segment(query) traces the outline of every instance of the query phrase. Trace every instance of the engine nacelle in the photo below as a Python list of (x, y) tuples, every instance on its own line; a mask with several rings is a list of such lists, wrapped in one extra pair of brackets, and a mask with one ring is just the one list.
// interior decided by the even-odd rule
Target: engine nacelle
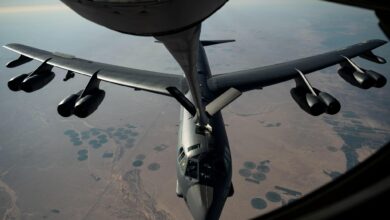
[(364, 59), (380, 64), (385, 64), (386, 62), (387, 61), (383, 58), (374, 54), (372, 51), (367, 51), (369, 52), (366, 52), (360, 55), (359, 56)]
[(27, 57), (23, 55), (22, 56), (21, 54), (19, 58), (8, 63), (6, 65), (7, 68), (13, 68), (24, 64), (29, 62), (33, 60), (32, 58)]
[(303, 110), (311, 115), (316, 116), (320, 115), (326, 111), (327, 107), (322, 101), (319, 97), (312, 94), (306, 89), (301, 87), (297, 87), (292, 89), (291, 88), (290, 92), (292, 96), (295, 101), (300, 107)]
[(382, 75), (374, 71), (370, 70), (366, 70), (365, 73), (371, 77), (374, 81), (374, 85), (373, 86), (377, 88), (381, 88), (385, 86), (387, 82), (387, 79)]
[(374, 80), (370, 75), (366, 73), (362, 73), (357, 71), (353, 68), (348, 66), (343, 66), (338, 70), (338, 74), (346, 81), (352, 85), (362, 89), (366, 89), (370, 88), (375, 85), (375, 81)]
[(57, 108), (58, 113), (62, 116), (64, 117), (68, 117), (72, 115), (74, 111), (75, 105), (77, 101), (79, 98), (80, 94), (72, 94), (60, 102)]
[(22, 83), (21, 84), (21, 89), (26, 92), (30, 93), (40, 89), (47, 85), (54, 77), (56, 75), (51, 71), (47, 72), (45, 72), (37, 74), (32, 75), (24, 79)]
[(74, 114), (79, 117), (81, 118), (85, 118), (92, 114), (96, 110), (103, 100), (105, 96), (105, 92), (103, 90), (97, 89), (92, 92), (91, 93), (86, 95), (77, 101), (74, 108)]
[(326, 106), (326, 113), (332, 115), (336, 114), (340, 111), (341, 107), (339, 101), (329, 94), (325, 92), (319, 92), (317, 93), (319, 98)]
[(21, 75), (11, 78), (8, 82), (8, 86), (10, 90), (15, 91), (20, 91), (21, 89), (21, 85), (23, 81), (27, 78), (29, 74), (21, 74)]

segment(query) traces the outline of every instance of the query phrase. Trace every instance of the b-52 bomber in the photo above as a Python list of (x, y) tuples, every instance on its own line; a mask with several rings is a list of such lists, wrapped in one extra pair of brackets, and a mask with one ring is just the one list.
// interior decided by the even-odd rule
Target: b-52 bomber
[(205, 47), (234, 41), (232, 40), (200, 40), (201, 23), (224, 5), (228, 0), (60, 0), (66, 5), (84, 18), (118, 32), (134, 35), (152, 36), (165, 46), (183, 70), (185, 76), (129, 68), (91, 61), (60, 53), (47, 51), (20, 44), (8, 44), (3, 47), (20, 54), (19, 58), (8, 63), (6, 67), (13, 68), (34, 60), (42, 63), (34, 72), (17, 76), (9, 80), (8, 87), (14, 91), (33, 92), (44, 87), (54, 78), (53, 67), (67, 70), (64, 82), (78, 74), (91, 77), (84, 89), (67, 97), (59, 103), (57, 110), (62, 117), (74, 116), (84, 118), (92, 114), (103, 101), (106, 92), (98, 87), (102, 81), (171, 97), (181, 104), (177, 151), (177, 174), (176, 195), (183, 198), (194, 219), (219, 219), (227, 198), (235, 194), (232, 180), (232, 167), (230, 150), (221, 110), (245, 92), (270, 86), (294, 79), (297, 85), (291, 89), (291, 95), (300, 108), (314, 117), (323, 114), (336, 114), (340, 109), (340, 103), (331, 95), (312, 86), (305, 75), (333, 65), (340, 65), (338, 72), (342, 79), (354, 86), (364, 89), (373, 87), (382, 88), (386, 83), (386, 78), (377, 72), (360, 67), (351, 59), (357, 56), (382, 65), (386, 60), (376, 55), (371, 51), (387, 43), (382, 40), (370, 40), (330, 52), (273, 65), (216, 75), (212, 75), (204, 48)]

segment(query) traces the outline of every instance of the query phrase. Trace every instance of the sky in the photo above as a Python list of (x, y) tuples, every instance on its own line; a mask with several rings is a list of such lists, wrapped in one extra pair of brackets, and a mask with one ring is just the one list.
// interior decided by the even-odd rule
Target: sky
[[(175, 129), (179, 119), (179, 105), (170, 99), (105, 83), (101, 85), (106, 92), (106, 97), (101, 106), (93, 115), (83, 120), (75, 118), (64, 119), (57, 114), (56, 105), (65, 97), (82, 89), (89, 79), (81, 76), (66, 83), (62, 81), (64, 71), (55, 69), (56, 78), (43, 89), (31, 94), (10, 92), (6, 84), (11, 77), (33, 70), (40, 64), (33, 62), (14, 69), (7, 69), (3, 65), (19, 56), (0, 47), (0, 113), (2, 120), (0, 127), (0, 187), (7, 185), (18, 197), (17, 203), (22, 217), (33, 220), (35, 216), (49, 215), (44, 211), (53, 203), (61, 211), (62, 219), (82, 219), (80, 215), (94, 217), (78, 210), (79, 216), (72, 216), (75, 201), (82, 207), (93, 207), (100, 193), (116, 176), (107, 171), (110, 164), (91, 156), (87, 163), (79, 163), (74, 156), (78, 153), (64, 136), (64, 131), (71, 129), (81, 131), (92, 128), (119, 127), (127, 123), (137, 125), (140, 138), (138, 145), (166, 144), (173, 146), (167, 161), (148, 151), (147, 158), (152, 158), (171, 169), (165, 172), (167, 185), (175, 179), (174, 160), (176, 137)], [(256, 189), (257, 196), (263, 196), (271, 183), (288, 185), (306, 193), (332, 179), (322, 171), (344, 172), (350, 165), (372, 153), (383, 143), (390, 139), (388, 134), (382, 135), (375, 143), (376, 136), (367, 137), (368, 142), (359, 143), (359, 149), (348, 149), (345, 134), (356, 135), (350, 129), (349, 120), (346, 113), (354, 112), (359, 116), (358, 121), (371, 130), (379, 129), (390, 130), (389, 85), (382, 89), (361, 90), (353, 87), (342, 81), (336, 72), (337, 67), (330, 67), (308, 76), (312, 84), (338, 98), (342, 105), (342, 112), (330, 119), (325, 116), (314, 118), (301, 111), (291, 98), (289, 92), (295, 83), (288, 82), (261, 90), (246, 93), (223, 111), (233, 156), (233, 178), (236, 194), (233, 200), (228, 200), (224, 218), (248, 218), (265, 212), (251, 208), (250, 201), (256, 194), (244, 189)], [(201, 39), (236, 39), (235, 43), (206, 48), (212, 72), (216, 74), (273, 64), (329, 51), (370, 39), (387, 39), (377, 26), (378, 20), (371, 11), (312, 0), (230, 0), (223, 8), (203, 23)], [(50, 51), (58, 51), (82, 58), (140, 69), (178, 74), (182, 74), (177, 63), (161, 44), (156, 44), (153, 38), (126, 35), (109, 30), (84, 19), (58, 1), (48, 0), (14, 0), (0, 2), (0, 45), (11, 43), (20, 43)], [(266, 183), (260, 187), (249, 185), (238, 173), (244, 161), (257, 161), (270, 159), (273, 166)], [(160, 190), (153, 189), (153, 174), (142, 176), (145, 184), (154, 194), (157, 202), (171, 200), (175, 193), (168, 186)], [(120, 165), (113, 166), (114, 174), (123, 174), (137, 153), (142, 152), (142, 146), (127, 153)], [(326, 163), (319, 161), (329, 143), (338, 149), (335, 156), (341, 160)], [(389, 64), (379, 65), (357, 58), (356, 62), (368, 69), (373, 69), (386, 75), (390, 68)], [(379, 55), (390, 60), (390, 45), (374, 50)], [(101, 174), (103, 180), (97, 184), (89, 182), (91, 170)], [(185, 213), (173, 213), (178, 220), (189, 217)], [(186, 209), (182, 200), (174, 200), (180, 208)], [(61, 187), (68, 195), (59, 193), (55, 186)], [(264, 120), (268, 123), (265, 127), (256, 127)], [(81, 192), (85, 193), (81, 199), (74, 195)], [(268, 128), (280, 122), (280, 128)], [(277, 208), (275, 204), (269, 203), (269, 208)], [(38, 203), (40, 194), (45, 202)], [(339, 123), (335, 128), (328, 123)], [(174, 209), (167, 204), (167, 211)], [(32, 191), (28, 184), (35, 185)], [(102, 197), (101, 201), (111, 201)]]

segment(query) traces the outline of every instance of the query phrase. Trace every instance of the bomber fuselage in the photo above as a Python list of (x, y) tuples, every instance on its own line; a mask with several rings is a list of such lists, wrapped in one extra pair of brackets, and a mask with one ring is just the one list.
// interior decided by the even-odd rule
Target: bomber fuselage
[[(197, 133), (196, 124), (196, 118), (192, 116), (189, 112), (182, 107), (180, 114), (180, 123), (178, 139), (177, 156), (177, 185), (176, 189), (178, 196), (183, 197), (192, 215), (196, 219), (218, 219), (222, 211), (225, 202), (231, 191), (231, 186), (232, 168), (230, 150), (223, 119), (220, 112), (209, 118), (209, 123), (212, 128), (212, 132), (208, 133)], [(202, 99), (205, 105), (214, 99), (216, 95), (210, 92), (207, 87), (206, 81), (211, 75), (206, 55), (203, 46), (199, 42), (199, 53), (197, 67), (198, 77), (201, 87)], [(187, 98), (191, 99), (191, 94), (187, 93)]]

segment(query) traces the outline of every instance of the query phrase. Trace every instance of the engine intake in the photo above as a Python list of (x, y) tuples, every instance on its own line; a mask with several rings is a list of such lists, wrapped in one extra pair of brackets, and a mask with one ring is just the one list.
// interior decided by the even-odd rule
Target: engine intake
[(76, 103), (80, 96), (80, 95), (83, 91), (82, 89), (79, 93), (75, 94), (73, 94), (69, 96), (60, 102), (57, 108), (58, 113), (62, 116), (65, 117), (69, 117), (73, 114), (75, 106)]
[(387, 79), (382, 75), (374, 71), (370, 70), (366, 70), (365, 73), (371, 77), (374, 81), (374, 85), (373, 86), (377, 88), (381, 88), (385, 86), (387, 82)]
[(105, 91), (103, 90), (97, 89), (92, 92), (79, 99), (76, 103), (74, 107), (74, 114), (77, 116), (81, 118), (85, 118), (87, 117), (97, 110), (98, 106), (100, 105), (103, 100), (105, 96)]
[(321, 92), (321, 91), (317, 93), (319, 98), (326, 106), (326, 113), (332, 115), (336, 114), (340, 111), (341, 107), (339, 101), (329, 94), (325, 92)]
[(8, 82), (8, 86), (10, 90), (15, 91), (20, 91), (21, 89), (21, 85), (23, 81), (27, 78), (29, 74), (21, 74), (21, 75), (11, 78)]

